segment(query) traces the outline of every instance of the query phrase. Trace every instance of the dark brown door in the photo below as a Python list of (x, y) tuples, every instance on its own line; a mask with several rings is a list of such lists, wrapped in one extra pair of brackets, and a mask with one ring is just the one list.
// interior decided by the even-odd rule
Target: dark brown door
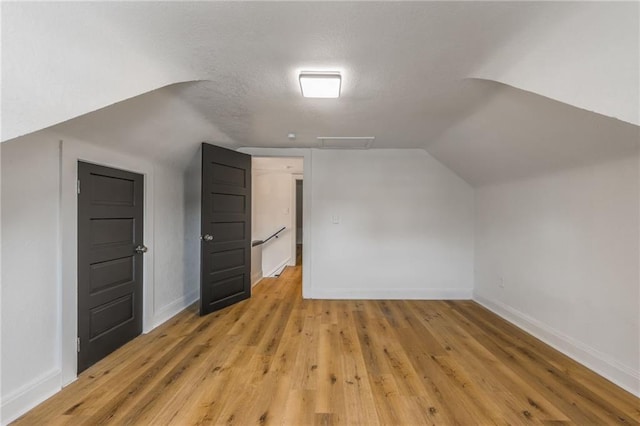
[(80, 162), (78, 166), (79, 191), (78, 200), (78, 334), (79, 338), (78, 373), (84, 370), (105, 356), (140, 334), (142, 330), (142, 308), (143, 254), (146, 249), (143, 244), (143, 175)]
[(251, 258), (251, 156), (223, 148), (203, 143), (202, 150), (201, 259), (201, 281), (200, 314), (204, 315), (250, 297), (251, 293), (250, 274)]

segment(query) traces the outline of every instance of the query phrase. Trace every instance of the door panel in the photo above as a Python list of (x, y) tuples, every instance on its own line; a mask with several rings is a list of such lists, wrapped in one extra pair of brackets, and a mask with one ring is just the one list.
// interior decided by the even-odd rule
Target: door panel
[(142, 285), (143, 279), (142, 254), (135, 251), (135, 246), (143, 244), (143, 175), (80, 162), (78, 166), (78, 177), (80, 184), (80, 192), (78, 196), (78, 334), (80, 341), (78, 357), (78, 372), (82, 371), (141, 333), (142, 329)]
[(204, 315), (250, 297), (251, 293), (250, 277), (251, 253), (251, 156), (208, 144), (202, 144), (202, 194), (201, 231), (203, 236), (209, 235), (213, 237), (209, 242), (203, 238), (201, 245), (201, 285), (200, 314)]
[(119, 218), (115, 219), (97, 218), (90, 218), (90, 224), (91, 242), (95, 249), (101, 246), (112, 246), (122, 244), (133, 244), (135, 239), (134, 230), (135, 224), (133, 218)]
[(91, 325), (90, 330), (90, 338), (94, 338), (134, 319), (134, 302), (132, 294), (125, 294), (125, 295), (95, 308), (91, 309), (91, 314), (90, 321)]
[(216, 237), (216, 241), (219, 243), (224, 242), (230, 242), (242, 240), (246, 239), (245, 226), (245, 222), (223, 222), (221, 223), (212, 223), (211, 228), (213, 233)]
[(244, 267), (245, 263), (245, 253), (243, 249), (235, 249), (214, 253), (212, 255), (211, 264), (212, 268), (213, 268), (211, 272), (215, 272), (224, 271), (233, 268)]
[(245, 195), (224, 194), (220, 194), (212, 193), (212, 203), (213, 213), (234, 213), (241, 214), (245, 213), (246, 209), (245, 202)]
[(134, 189), (135, 185), (133, 181), (126, 179), (118, 178), (110, 176), (105, 176), (96, 174), (92, 174), (90, 183), (95, 194), (93, 204), (118, 205), (124, 205), (133, 206), (135, 203), (134, 195), (135, 193)]
[(89, 287), (90, 294), (106, 290), (124, 284), (128, 284), (134, 280), (134, 264), (133, 257), (126, 257), (124, 258), (95, 263), (90, 266)]

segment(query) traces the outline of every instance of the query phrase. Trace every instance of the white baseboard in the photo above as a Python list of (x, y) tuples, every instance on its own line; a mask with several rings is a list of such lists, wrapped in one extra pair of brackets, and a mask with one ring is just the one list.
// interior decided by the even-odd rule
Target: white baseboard
[(473, 292), (471, 288), (439, 288), (407, 289), (396, 288), (392, 289), (375, 290), (373, 289), (350, 289), (346, 290), (340, 289), (314, 289), (312, 299), (353, 300), (404, 300), (408, 299), (413, 300), (468, 300), (472, 299)]
[(610, 356), (551, 327), (526, 314), (519, 311), (501, 302), (488, 299), (474, 292), (474, 300), (486, 308), (554, 348), (636, 396), (640, 397), (640, 371), (623, 364), (614, 359)]
[(262, 270), (252, 274), (251, 277), (251, 287), (254, 287), (263, 277)]
[(179, 313), (198, 300), (199, 296), (199, 290), (196, 290), (174, 301), (160, 309), (155, 313), (153, 323), (155, 328), (167, 321)]
[(278, 272), (285, 268), (287, 265), (291, 260), (291, 258), (288, 258), (270, 271), (270, 273), (264, 274), (262, 275), (265, 277), (272, 277)]
[(55, 369), (49, 371), (6, 396), (2, 396), (1, 413), (1, 423), (3, 426), (13, 421), (28, 411), (58, 392), (61, 388), (61, 370)]
[[(2, 396), (2, 402), (0, 411), (1, 415), (0, 422), (3, 426), (13, 421), (42, 402), (61, 390), (61, 370), (55, 369), (46, 373), (6, 396)], [(198, 300), (199, 295), (199, 291), (194, 291), (185, 296), (178, 299), (167, 305), (156, 312), (153, 323), (155, 328), (173, 317)]]

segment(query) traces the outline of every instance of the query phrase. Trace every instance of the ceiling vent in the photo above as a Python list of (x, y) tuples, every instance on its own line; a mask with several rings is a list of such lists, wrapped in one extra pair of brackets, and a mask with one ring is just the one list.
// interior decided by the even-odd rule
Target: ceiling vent
[(316, 137), (320, 143), (320, 148), (327, 149), (370, 149), (376, 137), (371, 136), (365, 137)]

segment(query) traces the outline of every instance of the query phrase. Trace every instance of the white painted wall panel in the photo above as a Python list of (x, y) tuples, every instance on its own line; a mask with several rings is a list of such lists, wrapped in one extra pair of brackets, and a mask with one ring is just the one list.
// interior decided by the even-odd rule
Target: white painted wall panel
[(58, 329), (60, 323), (59, 252), (59, 173), (60, 147), (57, 139), (35, 135), (19, 141), (3, 144), (2, 149), (2, 304), (1, 308), (2, 358), (2, 405), (12, 402), (25, 387), (52, 376), (60, 376), (60, 339)]
[(639, 393), (640, 333), (639, 205), (638, 157), (633, 156), (616, 161), (549, 174), (534, 178), (478, 188), (476, 194), (476, 296), (480, 301), (558, 347), (565, 352), (628, 389)]
[(420, 298), (433, 299), (470, 298), (473, 286), (473, 259), (474, 243), (473, 220), (473, 191), (470, 186), (423, 150), (372, 150), (368, 151), (316, 150), (313, 155), (312, 206), (313, 254), (312, 265), (314, 298), (386, 298), (393, 299)]
[(201, 191), (202, 151), (199, 147), (194, 154), (184, 174), (184, 186), (185, 208), (184, 214), (185, 220), (184, 249), (184, 280), (183, 285), (186, 290), (183, 294), (186, 298), (193, 290), (195, 299), (199, 298), (200, 283), (201, 247)]
[[(173, 302), (188, 296), (191, 301), (195, 299), (199, 288), (196, 281), (186, 279), (185, 247), (186, 231), (185, 202), (185, 177), (182, 171), (169, 168), (155, 167), (156, 186), (155, 203), (155, 254), (156, 288), (154, 306), (157, 313)], [(199, 276), (199, 269), (196, 274)]]

